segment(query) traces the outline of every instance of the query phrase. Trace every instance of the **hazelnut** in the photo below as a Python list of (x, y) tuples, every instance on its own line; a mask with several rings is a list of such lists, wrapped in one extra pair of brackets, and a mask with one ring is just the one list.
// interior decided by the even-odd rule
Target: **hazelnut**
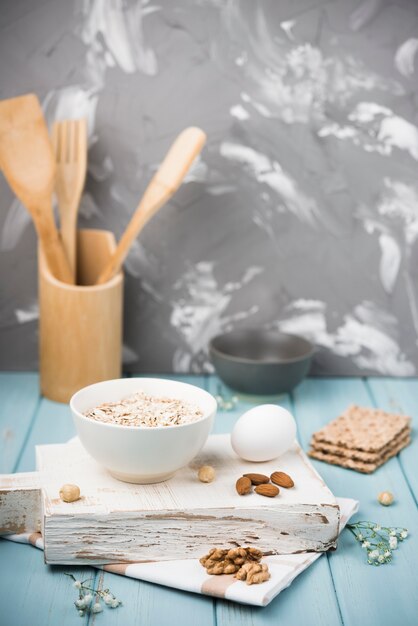
[(73, 484), (64, 484), (61, 488), (59, 492), (60, 498), (65, 502), (74, 502), (80, 498), (80, 490), (78, 486)]
[(212, 482), (215, 478), (215, 470), (212, 466), (206, 465), (201, 467), (198, 471), (198, 477), (200, 481), (204, 483), (208, 483)]
[(377, 498), (380, 504), (384, 505), (385, 506), (389, 506), (393, 503), (394, 499), (394, 497), (392, 493), (388, 491), (384, 491), (380, 493), (379, 493)]

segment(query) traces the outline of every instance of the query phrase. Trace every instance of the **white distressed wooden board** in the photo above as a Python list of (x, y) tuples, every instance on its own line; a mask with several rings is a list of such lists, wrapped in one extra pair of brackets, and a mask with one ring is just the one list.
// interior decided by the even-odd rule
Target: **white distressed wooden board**
[(27, 473), (23, 473), (0, 475), (0, 535), (19, 533), (23, 532), (28, 533), (39, 532), (41, 525), (41, 493), (40, 478), (38, 472), (31, 472)]
[[(214, 546), (252, 545), (280, 554), (326, 550), (335, 545), (338, 532), (339, 509), (336, 501), (297, 443), (289, 452), (273, 462), (254, 464), (240, 460), (231, 449), (229, 435), (216, 435), (210, 437), (202, 453), (187, 467), (178, 472), (170, 481), (153, 485), (135, 485), (117, 481), (85, 452), (77, 439), (68, 443), (37, 447), (37, 464), (43, 489), (43, 532), (45, 543), (45, 559), (47, 563), (91, 563), (134, 562), (162, 559), (197, 558)], [(254, 471), (269, 474), (276, 470), (286, 471), (295, 480), (295, 488), (288, 490), (282, 489), (278, 497), (271, 499), (254, 494), (239, 496), (235, 490), (235, 481), (244, 473)], [(58, 496), (62, 483), (75, 483), (81, 488), (82, 500), (72, 503), (63, 503)], [(215, 467), (218, 476), (213, 483), (203, 484), (197, 478), (196, 469), (205, 463)]]

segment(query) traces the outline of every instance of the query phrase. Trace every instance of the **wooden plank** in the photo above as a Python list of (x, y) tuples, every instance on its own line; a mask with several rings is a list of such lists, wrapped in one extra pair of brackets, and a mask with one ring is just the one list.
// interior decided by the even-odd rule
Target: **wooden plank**
[(215, 433), (230, 433), (239, 417), (246, 411), (260, 404), (278, 404), (291, 411), (291, 402), (288, 394), (283, 394), (279, 396), (247, 396), (234, 391), (225, 386), (217, 376), (211, 376), (207, 378), (207, 390), (215, 397), (219, 395), (227, 401), (231, 401), (235, 398), (234, 408), (227, 410), (222, 409), (222, 405), (219, 405), (216, 419), (213, 431)]
[(294, 580), (289, 588), (285, 590), (267, 606), (262, 608), (240, 605), (230, 602), (216, 600), (216, 606), (217, 626), (341, 626), (342, 622), (336, 597), (329, 571), (326, 557), (322, 557)]
[(28, 473), (6, 474), (0, 475), (0, 535), (5, 534), (28, 533), (40, 532), (41, 528), (41, 484), (40, 477), (38, 472), (30, 472)]
[[(367, 383), (377, 406), (386, 410), (407, 414), (411, 417), (413, 430), (411, 444), (399, 453), (399, 457), (400, 464), (414, 497), (416, 503), (418, 503), (418, 380), (406, 379), (374, 378), (370, 378)], [(393, 488), (395, 495), (397, 490), (395, 485)]]
[(36, 411), (39, 402), (38, 375), (33, 373), (0, 373), (0, 473), (9, 473), (15, 471), (15, 466)]
[[(185, 626), (210, 626), (214, 625), (214, 618), (213, 599), (205, 597), (115, 575), (107, 572), (101, 573), (103, 588), (110, 588), (113, 593), (124, 602), (124, 606), (114, 611), (108, 624), (127, 626), (137, 624), (144, 626), (152, 626), (156, 625), (167, 626), (180, 622)], [(155, 377), (166, 378), (177, 380), (206, 388), (206, 381), (204, 376), (180, 376), (160, 375)], [(106, 623), (102, 621), (103, 614), (100, 614), (97, 620), (97, 624)], [(96, 623), (94, 618), (89, 624)]]
[[(392, 565), (373, 568), (365, 564), (362, 552), (345, 531), (339, 550), (330, 557), (334, 580), (346, 624), (373, 623), (390, 623), (414, 624), (410, 613), (417, 602), (416, 592), (405, 579), (414, 580), (411, 563), (416, 547), (413, 535), (399, 550)], [(65, 577), (57, 576), (58, 568), (46, 568), (38, 550), (1, 541), (0, 546), (0, 605), (6, 608), (12, 624), (61, 624), (83, 623), (73, 606), (71, 582)], [(341, 625), (337, 604), (325, 558), (322, 557), (265, 609), (254, 609), (225, 602), (218, 602), (217, 615), (219, 624), (261, 624), (284, 623), (288, 625), (306, 623), (306, 611), (309, 606), (309, 624)], [(163, 625), (175, 622), (213, 624), (212, 600), (105, 573), (105, 582), (125, 604), (123, 608), (98, 614), (97, 624), (151, 624), (158, 623)], [(393, 460), (370, 477), (316, 462), (316, 466), (338, 495), (360, 497), (362, 507), (360, 517), (413, 528), (416, 524), (410, 498), (397, 461)], [(317, 381), (307, 381), (296, 393), (297, 419), (302, 442), (306, 446), (311, 433), (333, 417), (351, 401), (372, 404), (361, 381)], [(59, 405), (42, 408), (41, 429), (36, 420), (19, 467), (20, 471), (33, 469), (33, 443), (64, 441), (74, 433), (68, 409)], [(387, 510), (379, 506), (374, 499), (378, 491), (392, 487), (398, 497), (398, 502)], [(225, 432), (227, 422), (236, 420), (244, 407), (236, 407), (235, 417), (227, 412), (218, 414), (219, 430)], [(382, 593), (382, 589), (396, 589), (396, 596)], [(399, 381), (406, 384), (401, 397), (408, 395), (407, 381)], [(13, 577), (5, 566), (13, 562)], [(394, 464), (397, 469), (388, 473), (385, 468)], [(380, 479), (370, 488), (369, 478)], [(311, 384), (318, 385), (317, 393), (312, 389)], [(412, 555), (406, 564), (407, 553)]]
[[(338, 533), (339, 511), (335, 498), (316, 473), (297, 443), (282, 456), (282, 467), (293, 477), (296, 487), (282, 492), (279, 498), (264, 499), (254, 492), (242, 498), (235, 490), (236, 478), (254, 470), (254, 464), (238, 458), (232, 450), (229, 435), (212, 435), (192, 465), (181, 468), (169, 482), (146, 485), (122, 483), (114, 478), (88, 455), (78, 441), (37, 447), (37, 467), (41, 473), (43, 492), (45, 559), (47, 563), (86, 563), (97, 564), (169, 559), (198, 558), (215, 546), (222, 547), (251, 542), (253, 546), (265, 551), (275, 551), (280, 554), (291, 554), (306, 550), (324, 551), (334, 546)], [(69, 480), (79, 486), (83, 497), (69, 505), (58, 498), (60, 486)], [(215, 468), (218, 477), (212, 484), (203, 485), (197, 478), (197, 468), (209, 464)], [(260, 473), (270, 475), (275, 466), (270, 462), (256, 464)]]
[[(415, 583), (416, 573), (416, 556), (418, 548), (418, 537), (413, 533), (395, 554), (393, 564), (374, 568), (365, 562), (364, 552), (354, 542), (349, 533), (344, 531), (336, 552), (328, 556), (343, 621), (346, 626), (362, 624), (401, 624), (405, 626), (416, 624), (416, 612), (414, 607), (418, 606), (418, 590)], [(315, 461), (314, 465), (337, 496), (351, 497), (360, 500), (360, 513), (356, 519), (370, 520), (385, 526), (404, 526), (413, 531), (418, 525), (418, 514), (412, 497), (401, 470), (397, 458), (393, 458), (372, 475), (363, 475), (353, 471)], [(298, 422), (300, 439), (303, 447), (307, 448), (312, 433), (336, 416), (351, 403), (372, 407), (373, 402), (364, 383), (359, 379), (307, 379), (295, 392), (295, 411)], [(396, 491), (398, 498), (396, 506), (385, 508), (378, 504), (376, 497), (379, 492), (387, 489)], [(393, 594), (388, 590), (396, 590), (396, 601)]]
[[(70, 579), (62, 573), (69, 570), (77, 577), (86, 578), (97, 575), (92, 568), (76, 568), (46, 567), (42, 555), (39, 550), (0, 539), (0, 615), (7, 616), (7, 623), (16, 626), (42, 626), (60, 624), (67, 626), (87, 624), (88, 618), (81, 619), (73, 604), (76, 594)], [(75, 433), (67, 406), (42, 400), (32, 422), (32, 426), (15, 471), (29, 471), (35, 469), (34, 443), (65, 441)], [(15, 402), (21, 402), (21, 422), (16, 432), (16, 441), (24, 441), (27, 429), (21, 427), (29, 422), (38, 401), (38, 376), (31, 374), (18, 374), (11, 376), (0, 374), (0, 388), (6, 393), (6, 397), (15, 399), (9, 404), (10, 410), (15, 406)], [(29, 407), (26, 414), (30, 418), (23, 419), (25, 415), (25, 407)]]
[(68, 405), (51, 401), (43, 398), (40, 403), (32, 429), (26, 443), (16, 471), (30, 471), (35, 469), (35, 446), (40, 444), (55, 443), (63, 443), (67, 441), (76, 434), (70, 410)]
[(109, 573), (100, 572), (100, 588), (109, 588), (114, 595), (123, 602), (123, 606), (110, 612), (106, 610), (90, 619), (89, 626), (176, 626), (215, 626), (214, 619), (213, 602), (212, 598), (165, 587)]
[[(230, 626), (238, 624), (242, 626), (259, 626), (269, 624), (285, 624), (289, 626), (303, 624), (307, 624), (307, 607), (309, 607), (309, 626), (338, 626), (342, 623), (328, 563), (325, 557), (315, 562), (312, 566), (292, 583), (291, 587), (284, 591), (266, 607), (261, 609), (249, 606), (244, 606), (224, 601), (216, 601), (216, 617), (218, 626)], [(227, 398), (236, 395), (237, 402), (233, 410), (225, 411), (219, 409), (215, 425), (215, 432), (230, 432), (236, 422), (243, 413), (257, 405), (269, 403), (279, 404), (293, 413), (292, 401), (288, 394), (284, 394), (279, 397), (253, 397), (237, 394), (226, 387), (217, 377), (213, 376), (208, 379), (208, 390), (216, 396), (219, 392)]]
[(70, 571), (76, 578), (84, 580), (95, 573), (91, 568), (46, 567), (44, 563), (41, 551), (30, 546), (13, 543), (5, 540), (0, 540), (0, 624), (7, 626), (57, 626), (79, 626), (87, 623), (87, 617), (81, 619), (73, 603), (77, 596), (76, 590), (72, 586), (72, 580), (63, 574)]

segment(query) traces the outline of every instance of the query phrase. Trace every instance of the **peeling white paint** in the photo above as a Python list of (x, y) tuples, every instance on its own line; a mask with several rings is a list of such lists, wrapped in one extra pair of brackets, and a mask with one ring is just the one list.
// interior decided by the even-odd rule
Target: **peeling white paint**
[(148, 265), (148, 260), (146, 252), (144, 247), (142, 243), (137, 239), (132, 243), (132, 244), (129, 250), (129, 253), (126, 259), (125, 258), (124, 266), (127, 272), (132, 276), (136, 278), (141, 278), (145, 267)]
[(418, 127), (395, 113), (389, 108), (374, 102), (359, 102), (346, 118), (352, 124), (340, 124), (335, 122), (324, 124), (317, 132), (319, 137), (333, 136), (341, 140), (350, 140), (367, 152), (377, 152), (385, 156), (391, 156), (394, 147), (404, 151), (418, 161)]
[(183, 180), (183, 183), (197, 182), (204, 183), (207, 179), (209, 169), (206, 163), (202, 159), (201, 155), (198, 155), (194, 160), (189, 170)]
[(328, 349), (335, 354), (342, 357), (350, 357), (360, 369), (371, 369), (386, 375), (401, 376), (409, 376), (415, 374), (415, 366), (402, 352), (397, 341), (397, 321), (395, 317), (379, 308), (373, 303), (365, 301), (356, 306), (353, 311), (344, 316), (341, 324), (332, 332), (328, 330), (326, 315), (326, 303), (313, 300), (310, 308), (307, 301), (302, 301), (302, 308), (299, 299), (295, 306), (289, 305), (287, 316), (277, 321), (277, 326), (280, 330), (305, 336), (311, 340), (317, 345)]
[(249, 22), (246, 11), (240, 3), (228, 3), (225, 12), (225, 21), (230, 38), (234, 41), (239, 40), (242, 46), (246, 48), (245, 62), (234, 62), (245, 71), (246, 98), (242, 97), (243, 102), (250, 103), (261, 116), (268, 118), (277, 118), (288, 124), (311, 124), (313, 119), (324, 121), (328, 104), (344, 106), (358, 94), (368, 91), (381, 91), (399, 95), (405, 93), (402, 85), (396, 81), (382, 76), (368, 68), (356, 56), (339, 53), (335, 55), (325, 55), (319, 47), (307, 42), (295, 43), (293, 29), (296, 24), (296, 19), (283, 20), (279, 25), (287, 37), (284, 39), (276, 36), (261, 2), (256, 4), (252, 12), (252, 18)]
[[(130, 74), (139, 70), (150, 76), (157, 74), (157, 60), (154, 51), (145, 44), (144, 30), (142, 22), (143, 16), (142, 2), (127, 3), (122, 0), (85, 0), (83, 4), (84, 19), (80, 33), (82, 40), (91, 50), (95, 54), (90, 56), (91, 65), (95, 55), (97, 64), (102, 59), (110, 66), (115, 64), (125, 73)], [(150, 14), (149, 9), (144, 15)]]
[(44, 115), (50, 127), (54, 121), (66, 119), (70, 119), (87, 118), (87, 124), (89, 143), (92, 142), (95, 124), (95, 119), (98, 100), (98, 93), (97, 86), (79, 85), (72, 85), (63, 88), (51, 90), (44, 99), (43, 104)]
[(233, 293), (252, 281), (263, 270), (258, 267), (248, 267), (240, 281), (230, 282), (223, 287), (218, 284), (214, 274), (215, 262), (201, 261), (183, 275), (183, 276), (174, 286), (174, 291), (178, 291), (181, 295), (170, 302), (171, 308), (170, 324), (176, 330), (183, 341), (183, 346), (176, 349), (173, 359), (173, 366), (176, 371), (193, 371), (194, 360), (200, 358), (200, 367), (207, 368), (207, 361), (206, 350), (210, 339), (234, 322), (244, 320), (258, 312), (258, 305), (253, 305), (249, 310), (228, 314), (226, 312), (233, 298)]
[(39, 307), (37, 302), (34, 302), (24, 309), (20, 308), (15, 310), (15, 315), (18, 323), (21, 324), (27, 323), (39, 319)]
[(366, 123), (374, 121), (378, 115), (387, 116), (392, 114), (392, 110), (386, 107), (374, 102), (359, 102), (354, 109), (348, 116), (348, 119), (351, 121), (361, 123)]
[(333, 136), (339, 139), (346, 139), (351, 138), (358, 137), (359, 131), (353, 127), (347, 125), (341, 126), (336, 123), (331, 123), (325, 125), (321, 127), (317, 133), (319, 137), (324, 137)]
[(418, 127), (397, 115), (392, 115), (392, 116), (384, 118), (381, 123), (377, 139), (384, 143), (384, 145), (397, 148), (406, 151), (416, 160), (418, 160)]
[(381, 256), (379, 272), (381, 281), (384, 288), (387, 293), (392, 293), (398, 275), (401, 262), (401, 252), (398, 244), (395, 239), (386, 233), (382, 233), (379, 237), (379, 242), (381, 250)]
[(287, 21), (282, 21), (280, 24), (281, 29), (285, 32), (289, 39), (293, 41), (295, 39), (294, 35), (292, 31), (296, 23), (296, 20), (285, 20)]
[(412, 76), (414, 72), (415, 67), (414, 66), (416, 53), (418, 52), (418, 38), (410, 38), (399, 46), (395, 54), (394, 62), (397, 69), (403, 76), (408, 77)]
[(379, 215), (387, 221), (384, 222), (393, 228), (396, 224), (400, 225), (403, 231), (406, 243), (410, 246), (418, 239), (418, 185), (416, 186), (385, 177), (383, 181), (383, 186), (382, 196), (378, 204), (377, 209)]
[(290, 175), (285, 172), (277, 161), (271, 161), (266, 155), (256, 151), (250, 147), (235, 143), (229, 142), (222, 142), (220, 146), (220, 154), (226, 159), (240, 163), (247, 167), (258, 182), (268, 185), (274, 192), (280, 196), (285, 203), (288, 210), (302, 221), (314, 225), (315, 222), (320, 219), (320, 213), (314, 199), (307, 196), (299, 189), (297, 183)]
[(205, 191), (209, 194), (215, 196), (223, 195), (235, 192), (237, 188), (235, 185), (227, 184), (213, 184), (206, 186)]
[(241, 121), (244, 121), (250, 118), (250, 114), (249, 113), (242, 105), (238, 104), (236, 105), (235, 105), (230, 108), (230, 112), (231, 116)]
[(109, 178), (114, 171), (114, 167), (113, 162), (110, 156), (106, 155), (100, 162), (90, 157), (88, 164), (88, 172), (96, 181), (101, 182)]

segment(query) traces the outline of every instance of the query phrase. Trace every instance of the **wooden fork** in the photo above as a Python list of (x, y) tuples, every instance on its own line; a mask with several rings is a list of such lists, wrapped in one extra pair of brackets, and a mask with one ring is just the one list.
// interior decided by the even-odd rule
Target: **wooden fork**
[(87, 160), (87, 127), (86, 118), (74, 120), (65, 120), (54, 123), (52, 130), (52, 140), (56, 162), (56, 170), (55, 189), (58, 201), (62, 239), (70, 266), (74, 284), (76, 280), (76, 231), (77, 215), (82, 191), (85, 183)]

